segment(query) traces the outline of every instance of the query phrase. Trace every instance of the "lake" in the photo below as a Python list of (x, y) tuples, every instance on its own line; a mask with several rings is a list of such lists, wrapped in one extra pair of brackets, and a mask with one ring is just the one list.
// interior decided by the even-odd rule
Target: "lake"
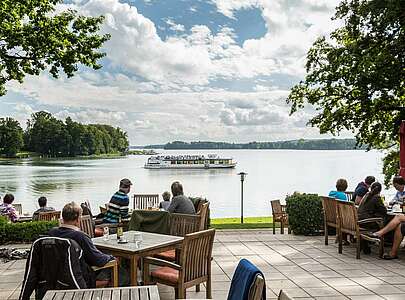
[[(213, 170), (149, 170), (142, 168), (148, 156), (131, 156), (113, 159), (0, 160), (0, 196), (9, 191), (15, 195), (15, 203), (22, 203), (24, 212), (33, 212), (37, 207), (37, 198), (43, 195), (48, 198), (48, 204), (60, 210), (67, 201), (82, 202), (89, 199), (94, 211), (98, 211), (97, 207), (109, 201), (112, 194), (117, 190), (120, 179), (127, 177), (134, 183), (131, 193), (160, 193), (169, 190), (172, 182), (178, 180), (183, 184), (185, 194), (189, 196), (202, 196), (211, 201), (212, 217), (240, 217), (240, 178), (237, 173), (243, 171), (248, 173), (244, 185), (244, 216), (263, 216), (271, 214), (269, 199), (284, 199), (286, 195), (298, 191), (325, 195), (334, 187), (337, 178), (346, 178), (350, 184), (348, 190), (353, 190), (357, 184), (368, 175), (373, 175), (383, 182), (381, 155), (378, 151), (319, 151), (287, 150), (235, 150), (165, 151), (161, 150), (161, 154), (205, 154), (216, 153), (222, 156), (232, 157), (239, 163), (235, 169)], [(389, 197), (394, 193), (386, 190), (385, 195)]]

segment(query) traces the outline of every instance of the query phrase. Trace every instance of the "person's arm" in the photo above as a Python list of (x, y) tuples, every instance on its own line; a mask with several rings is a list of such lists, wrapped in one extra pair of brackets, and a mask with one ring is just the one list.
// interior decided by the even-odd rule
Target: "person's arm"
[(178, 202), (176, 200), (172, 199), (172, 201), (171, 201), (169, 206), (167, 210), (168, 212), (173, 213), (175, 212), (178, 205)]
[(13, 207), (12, 206), (9, 210), (9, 217), (12, 222), (16, 222), (19, 218), (19, 217), (15, 208)]
[(89, 236), (83, 235), (83, 251), (85, 262), (91, 266), (103, 267), (101, 266), (103, 266), (108, 262), (115, 259), (113, 256), (109, 255), (103, 253), (95, 247)]
[(389, 205), (392, 206), (398, 202), (399, 200), (399, 196), (397, 192), (393, 199), (389, 202)]
[(120, 208), (120, 214), (122, 218), (128, 218), (129, 212), (129, 198), (126, 194), (126, 198), (124, 199), (123, 200), (122, 206)]
[(385, 218), (386, 214), (387, 214), (387, 210), (385, 206), (382, 201), (381, 197), (375, 197), (375, 206), (376, 216), (380, 217)]

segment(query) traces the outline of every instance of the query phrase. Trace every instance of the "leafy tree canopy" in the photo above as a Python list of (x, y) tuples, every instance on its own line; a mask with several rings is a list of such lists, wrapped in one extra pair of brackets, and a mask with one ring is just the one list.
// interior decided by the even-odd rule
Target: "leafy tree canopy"
[(0, 118), (0, 153), (8, 157), (12, 157), (16, 155), (19, 150), (23, 147), (23, 131), (18, 121), (12, 118)]
[(73, 76), (80, 63), (96, 70), (102, 67), (96, 62), (106, 54), (96, 51), (111, 37), (107, 34), (103, 35), (98, 34), (99, 28), (103, 20), (103, 16), (97, 17), (87, 17), (78, 15), (76, 11), (70, 10), (58, 13), (55, 10), (57, 4), (64, 0), (1, 0), (0, 6), (0, 97), (6, 93), (5, 84), (11, 80), (16, 80), (21, 83), (26, 75), (38, 75), (47, 68), (53, 77), (57, 78), (61, 70), (69, 77)]
[(316, 41), (308, 52), (306, 68), (307, 74), (305, 80), (293, 87), (287, 101), (291, 106), (291, 115), (309, 104), (317, 110), (317, 114), (309, 121), (310, 125), (319, 127), (321, 133), (331, 133), (335, 135), (344, 130), (348, 130), (354, 133), (359, 145), (365, 145), (369, 148), (389, 150), (384, 162), (384, 170), (386, 177), (386, 185), (398, 170), (398, 129), (401, 120), (405, 119), (405, 114), (402, 108), (405, 104), (405, 12), (403, 0), (391, 0), (387, 1), (373, 0), (343, 0), (336, 10), (335, 19), (340, 19), (344, 22), (344, 26), (332, 32), (329, 38), (321, 37)]

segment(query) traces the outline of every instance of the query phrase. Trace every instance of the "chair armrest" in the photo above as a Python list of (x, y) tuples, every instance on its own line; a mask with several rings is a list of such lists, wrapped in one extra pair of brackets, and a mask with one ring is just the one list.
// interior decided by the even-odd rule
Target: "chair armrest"
[(96, 271), (109, 268), (113, 268), (118, 267), (117, 261), (115, 260), (114, 260), (107, 262), (104, 266), (100, 267), (93, 266), (92, 268), (94, 272), (95, 271)]
[(183, 268), (180, 265), (170, 262), (160, 259), (156, 258), (148, 257), (143, 258), (143, 264), (157, 265), (155, 266), (169, 267), (179, 271)]
[(381, 227), (383, 227), (383, 219), (379, 217), (375, 217), (377, 218), (370, 218), (358, 221), (359, 226), (360, 225), (372, 223), (376, 223)]

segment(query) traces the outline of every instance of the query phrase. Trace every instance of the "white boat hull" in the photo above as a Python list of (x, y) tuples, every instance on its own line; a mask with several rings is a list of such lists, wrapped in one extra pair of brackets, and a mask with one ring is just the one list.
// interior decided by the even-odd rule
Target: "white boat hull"
[(232, 163), (234, 164), (218, 165), (170, 165), (149, 165), (145, 164), (144, 167), (146, 169), (224, 169), (235, 168), (236, 164), (237, 163)]

